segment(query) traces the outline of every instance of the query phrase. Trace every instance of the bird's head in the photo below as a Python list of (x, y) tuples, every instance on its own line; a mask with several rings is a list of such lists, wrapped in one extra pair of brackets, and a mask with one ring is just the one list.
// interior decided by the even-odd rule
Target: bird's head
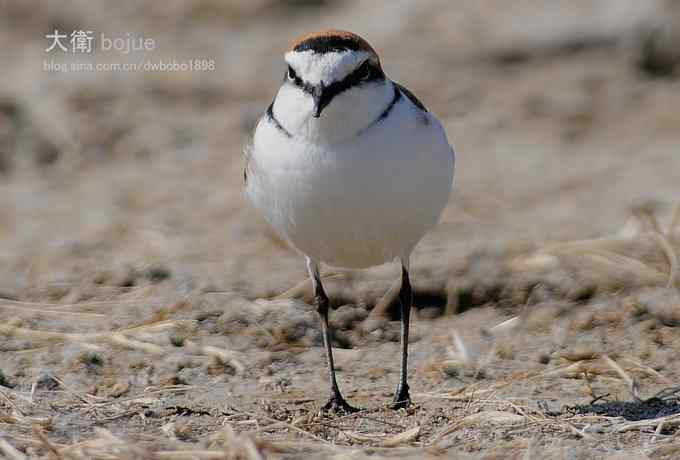
[(364, 39), (350, 32), (335, 30), (325, 30), (302, 36), (293, 42), (284, 56), (287, 67), (285, 76), (275, 101), (274, 112), (281, 124), (292, 132), (310, 137), (331, 138), (337, 140), (361, 129), (377, 117), (389, 102), (392, 91), (383, 71), (377, 53)]

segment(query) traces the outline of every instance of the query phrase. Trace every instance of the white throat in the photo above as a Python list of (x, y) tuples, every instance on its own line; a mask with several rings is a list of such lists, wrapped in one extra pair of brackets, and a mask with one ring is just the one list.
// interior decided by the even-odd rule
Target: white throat
[(275, 99), (273, 109), (273, 115), (283, 128), (294, 136), (301, 137), (311, 142), (318, 143), (336, 143), (345, 141), (353, 137), (376, 121), (388, 107), (394, 98), (394, 88), (390, 79), (386, 79), (353, 87), (335, 96), (331, 102), (324, 110), (319, 118), (313, 118), (314, 103), (311, 95), (291, 84), (284, 83), (279, 90)]

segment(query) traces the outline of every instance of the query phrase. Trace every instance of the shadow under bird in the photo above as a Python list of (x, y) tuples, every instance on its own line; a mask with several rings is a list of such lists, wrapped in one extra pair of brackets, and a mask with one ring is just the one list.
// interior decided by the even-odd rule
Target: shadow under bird
[(437, 222), (448, 200), (453, 181), (455, 154), (440, 123), (409, 90), (388, 78), (383, 71), (377, 53), (364, 39), (348, 31), (325, 30), (299, 37), (283, 55), (288, 68), (274, 100), (257, 124), (252, 143), (247, 150), (244, 175), (247, 195), (271, 225), (305, 257), (317, 304), (330, 379), (330, 397), (321, 412), (352, 412), (356, 410), (343, 397), (336, 380), (328, 323), (329, 300), (322, 285), (319, 268), (321, 263), (336, 267), (363, 268), (399, 260), (402, 269), (399, 296), (401, 308), (401, 352), (400, 377), (393, 400), (393, 408), (408, 407), (411, 403), (407, 378), (408, 335), (412, 293), (409, 277), (409, 260), (414, 247)]

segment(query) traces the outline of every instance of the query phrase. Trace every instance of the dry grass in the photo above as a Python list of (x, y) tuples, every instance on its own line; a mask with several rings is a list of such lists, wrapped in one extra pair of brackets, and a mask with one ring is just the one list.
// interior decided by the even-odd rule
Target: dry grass
[[(455, 327), (447, 327), (445, 353), (429, 369), (465, 382), (455, 390), (441, 391), (433, 383), (413, 396), (423, 404), (407, 412), (395, 413), (385, 407), (375, 407), (345, 417), (321, 418), (313, 411), (316, 399), (304, 399), (310, 409), (294, 410), (295, 404), (272, 409), (229, 399), (229, 410), (205, 409), (190, 404), (169, 406), (167, 400), (177, 401), (210, 391), (209, 386), (169, 383), (141, 388), (118, 378), (106, 393), (93, 392), (77, 383), (68, 383), (53, 373), (43, 374), (30, 385), (30, 391), (0, 387), (0, 425), (11, 435), (0, 439), (0, 450), (7, 458), (110, 459), (155, 458), (184, 459), (255, 459), (302, 456), (363, 458), (437, 456), (458, 447), (476, 445), (478, 437), (501, 433), (513, 440), (536, 439), (538, 433), (564, 439), (579, 439), (594, 446), (629, 442), (631, 432), (641, 444), (644, 455), (665, 457), (676, 448), (680, 409), (668, 370), (655, 368), (623, 350), (582, 347), (564, 338), (552, 366), (536, 365), (491, 378), (500, 363), (528, 350), (515, 339), (533, 327), (531, 312), (525, 310), (480, 328), (481, 335), (477, 340)], [(232, 350), (212, 344), (204, 334), (199, 334), (201, 319), (186, 318), (189, 310), (195, 318), (209, 318), (214, 309), (210, 301), (192, 305), (188, 299), (164, 303), (158, 299), (141, 297), (134, 302), (86, 302), (64, 305), (4, 300), (0, 305), (16, 319), (0, 327), (0, 334), (25, 346), (4, 354), (15, 358), (31, 352), (55, 354), (58, 348), (76, 347), (87, 353), (88, 367), (121, 354), (135, 352), (145, 360), (160, 360), (180, 350), (182, 359), (198, 359), (225, 372), (252, 385), (259, 372), (252, 373), (253, 361), (270, 361), (280, 346), (270, 341), (261, 350)], [(633, 237), (601, 239), (551, 245), (511, 264), (518, 270), (556, 270), (560, 263), (590, 273), (616, 280), (625, 272), (652, 286), (675, 282), (677, 261), (672, 244), (674, 227), (667, 231), (642, 232)], [(578, 381), (591, 402), (555, 410), (525, 396), (513, 397), (517, 389)], [(285, 298), (303, 296), (307, 286), (303, 283), (273, 301), (252, 303), (230, 297), (227, 304), (246, 306), (245, 314), (263, 318), (279, 308), (299, 308)], [(64, 332), (28, 326), (34, 324), (69, 324), (99, 324), (100, 333)], [(113, 426), (147, 419), (149, 409), (160, 408), (160, 421), (136, 434), (132, 426), (114, 435)], [(667, 273), (653, 267), (647, 257), (654, 247), (666, 255)], [(88, 421), (79, 425), (80, 435), (54, 435), (71, 423), (74, 415)], [(602, 391), (603, 386), (627, 389), (629, 402), (613, 399)], [(623, 315), (636, 315), (640, 307), (615, 311), (617, 324), (627, 323)], [(528, 455), (536, 447), (529, 443), (510, 448)], [(148, 304), (146, 318), (136, 319), (140, 303)], [(646, 388), (669, 388), (645, 399)], [(115, 327), (113, 307), (117, 318), (126, 318), (128, 324)], [(54, 393), (56, 404), (45, 405), (47, 394)], [(574, 320), (563, 335), (580, 324)], [(441, 412), (441, 406), (455, 408)], [(211, 418), (207, 426), (201, 417)]]

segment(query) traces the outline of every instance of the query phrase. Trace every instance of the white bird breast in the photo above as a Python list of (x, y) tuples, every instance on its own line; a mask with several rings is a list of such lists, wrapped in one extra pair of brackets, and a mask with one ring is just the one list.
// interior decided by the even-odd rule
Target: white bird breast
[(264, 214), (267, 220), (303, 254), (332, 266), (359, 268), (379, 265), (399, 257), (407, 257), (424, 234), (435, 225), (448, 200), (454, 174), (454, 153), (439, 122), (430, 114), (423, 114), (403, 95), (389, 115), (350, 140), (332, 144), (311, 143), (303, 138), (287, 135), (265, 118), (260, 121), (255, 133), (249, 165), (247, 193), (251, 200)]

